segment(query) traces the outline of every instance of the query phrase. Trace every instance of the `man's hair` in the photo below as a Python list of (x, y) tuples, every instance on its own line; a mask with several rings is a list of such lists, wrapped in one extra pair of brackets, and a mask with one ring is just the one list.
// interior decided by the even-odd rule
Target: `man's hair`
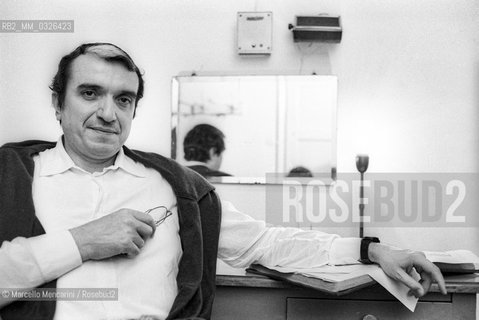
[(220, 155), (225, 149), (224, 135), (222, 131), (213, 126), (206, 124), (199, 124), (189, 131), (185, 137), (183, 145), (185, 160), (190, 161), (192, 160), (204, 162), (210, 159), (209, 150), (213, 148), (215, 154)]
[(59, 108), (63, 107), (68, 80), (70, 79), (71, 65), (75, 59), (81, 55), (89, 54), (93, 54), (103, 59), (108, 62), (114, 62), (122, 64), (127, 70), (136, 72), (139, 82), (135, 104), (135, 114), (138, 101), (143, 97), (144, 87), (144, 81), (141, 72), (130, 56), (123, 50), (117, 46), (110, 43), (88, 43), (81, 45), (61, 59), (56, 73), (49, 88), (53, 91), (58, 94), (58, 102)]

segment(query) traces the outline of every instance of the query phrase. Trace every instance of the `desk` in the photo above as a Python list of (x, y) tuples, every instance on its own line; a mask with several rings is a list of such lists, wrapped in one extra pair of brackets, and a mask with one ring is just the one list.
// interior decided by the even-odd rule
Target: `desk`
[(420, 299), (414, 313), (411, 312), (378, 284), (341, 296), (330, 295), (309, 289), (303, 288), (255, 275), (217, 275), (217, 292), (212, 315), (212, 320), (229, 319), (256, 319), (300, 320), (313, 319), (365, 319), (369, 320), (378, 319), (439, 319), (443, 320), (460, 319), (476, 319), (476, 295), (479, 291), (479, 274), (474, 275), (452, 276), (446, 277), (447, 295), (440, 294), (438, 288), (435, 284), (426, 296)]

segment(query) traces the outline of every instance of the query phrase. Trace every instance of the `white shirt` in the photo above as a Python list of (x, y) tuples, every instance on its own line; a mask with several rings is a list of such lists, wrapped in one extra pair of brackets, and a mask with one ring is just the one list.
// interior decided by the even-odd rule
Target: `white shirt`
[[(179, 228), (175, 197), (170, 186), (157, 171), (147, 168), (124, 155), (123, 150), (119, 153), (114, 165), (99, 172), (91, 174), (76, 166), (65, 151), (60, 139), (55, 148), (44, 151), (34, 158), (35, 166), (33, 185), (33, 198), (37, 215), (46, 231), (45, 235), (29, 238), (17, 238), (10, 242), (4, 242), (0, 248), (0, 288), (33, 288), (58, 277), (57, 288), (118, 288), (118, 301), (57, 301), (55, 319), (121, 319), (138, 317), (145, 314), (166, 318), (177, 292), (176, 277), (182, 252), (178, 232)], [(220, 236), (218, 257), (233, 266), (244, 267), (255, 262), (268, 266), (312, 267), (327, 264), (338, 264), (355, 263), (359, 257), (359, 238), (344, 238), (316, 231), (304, 231), (293, 228), (267, 228), (264, 222), (256, 220), (236, 210), (231, 203), (222, 202), (223, 213)], [(81, 225), (123, 208), (128, 208), (143, 211), (159, 205), (167, 206), (173, 213), (157, 230), (153, 238), (149, 239), (136, 258), (116, 257), (100, 261), (89, 261), (82, 263), (78, 249), (68, 229)]]
[[(60, 140), (56, 148), (44, 151), (35, 159), (35, 167), (33, 185), (33, 197), (37, 215), (47, 234), (61, 232), (97, 219), (123, 208), (128, 208), (144, 212), (150, 208), (163, 205), (173, 212), (157, 229), (152, 238), (147, 240), (139, 255), (134, 259), (118, 257), (101, 261), (88, 261), (59, 278), (57, 282), (57, 288), (118, 288), (119, 301), (72, 301), (58, 300), (54, 319), (72, 319), (72, 315), (81, 315), (81, 319), (98, 319), (100, 314), (106, 318), (134, 317), (140, 314), (154, 314), (165, 318), (177, 294), (176, 278), (178, 271), (177, 266), (182, 254), (179, 233), (179, 226), (176, 208), (176, 199), (170, 186), (157, 171), (149, 169), (125, 156), (122, 149), (118, 155), (114, 165), (104, 169), (102, 172), (90, 173), (76, 166), (66, 152)], [(73, 252), (76, 246), (68, 250)]]

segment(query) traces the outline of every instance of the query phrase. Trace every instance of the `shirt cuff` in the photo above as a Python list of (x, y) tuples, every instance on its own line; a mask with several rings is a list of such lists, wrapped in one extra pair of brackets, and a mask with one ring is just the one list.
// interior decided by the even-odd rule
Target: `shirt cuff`
[(71, 233), (68, 231), (60, 231), (62, 232), (51, 233), (27, 239), (29, 245), (46, 283), (47, 282), (56, 279), (64, 274), (81, 265), (82, 261), (80, 253)]
[(359, 263), (360, 257), (360, 252), (361, 238), (337, 238), (332, 241), (329, 257), (329, 264), (334, 265), (355, 264)]

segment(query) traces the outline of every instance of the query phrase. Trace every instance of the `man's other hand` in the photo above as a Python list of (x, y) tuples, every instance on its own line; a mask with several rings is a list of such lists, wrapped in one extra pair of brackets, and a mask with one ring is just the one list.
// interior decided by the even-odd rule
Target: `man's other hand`
[(154, 221), (149, 215), (139, 211), (128, 209), (121, 209), (117, 211), (98, 219), (72, 229), (70, 231), (79, 249), (83, 261), (92, 260), (100, 260), (112, 257), (121, 254), (125, 254), (129, 257), (134, 257), (139, 254), (147, 239), (152, 236), (156, 228)]
[[(410, 288), (410, 293), (417, 297), (425, 295), (429, 290), (434, 281), (438, 284), (441, 293), (446, 294), (445, 281), (438, 267), (428, 260), (422, 252), (404, 250), (377, 243), (370, 243), (368, 255), (370, 260), (380, 265), (380, 266), (388, 276), (403, 283)], [(414, 268), (420, 276), (419, 281), (415, 280), (411, 275)]]

